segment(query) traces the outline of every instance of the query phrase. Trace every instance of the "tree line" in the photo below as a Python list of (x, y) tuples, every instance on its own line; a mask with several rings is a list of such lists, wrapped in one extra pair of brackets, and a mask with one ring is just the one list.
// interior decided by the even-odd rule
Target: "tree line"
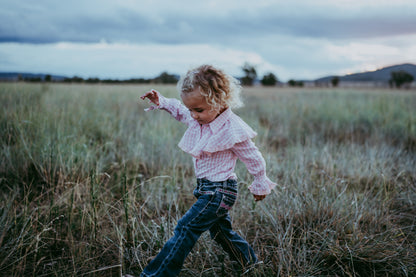
[[(411, 83), (414, 81), (414, 77), (404, 70), (400, 70), (391, 72), (391, 77), (388, 82), (391, 88), (410, 88)], [(251, 65), (246, 63), (242, 68), (244, 75), (241, 79), (243, 85), (252, 86), (257, 78), (257, 73), (255, 67)], [(275, 86), (279, 82), (277, 77), (272, 73), (266, 73), (260, 81), (263, 86)], [(303, 87), (305, 82), (292, 79), (290, 79), (287, 83), (288, 86), (293, 87)], [(330, 84), (334, 87), (339, 87), (340, 79), (337, 75), (331, 79)]]
[[(409, 73), (403, 70), (398, 70), (400, 71), (392, 71), (391, 73), (391, 77), (388, 82), (389, 86), (392, 88), (410, 88), (411, 83), (414, 81), (414, 77)], [(331, 83), (333, 87), (337, 87), (340, 81), (339, 77), (337, 76), (336, 76), (331, 79)]]
[(77, 76), (69, 78), (57, 79), (53, 79), (52, 75), (45, 75), (43, 78), (38, 76), (36, 77), (26, 77), (18, 76), (18, 81), (35, 82), (52, 82), (75, 83), (84, 83), (95, 84), (99, 83), (118, 84), (124, 84), (122, 83), (131, 84), (148, 84), (152, 83), (159, 84), (173, 84), (177, 82), (179, 77), (175, 75), (164, 72), (158, 76), (154, 78), (148, 78), (150, 79), (142, 78), (133, 78), (124, 80), (112, 79), (88, 78), (87, 79)]
[[(71, 78), (65, 78), (61, 80), (53, 80), (52, 75), (45, 75), (44, 78), (38, 77), (29, 77), (23, 78), (19, 75), (18, 79), (19, 81), (34, 82), (53, 82), (76, 83), (85, 83), (94, 84), (98, 83), (117, 84), (174, 84), (179, 80), (179, 76), (164, 72), (154, 78), (133, 78), (125, 80), (91, 78), (85, 79), (81, 77), (75, 76)], [(275, 74), (271, 72), (267, 73), (259, 80), (256, 67), (246, 62), (241, 68), (243, 72), (243, 76), (239, 78), (243, 86), (252, 86), (259, 83), (264, 86), (275, 86), (278, 84), (285, 84), (280, 82)], [(391, 73), (391, 77), (389, 81), (390, 88), (409, 88), (414, 79), (414, 77), (406, 71), (400, 70)], [(303, 87), (305, 82), (298, 80), (290, 79), (287, 83), (288, 86), (293, 87)], [(333, 87), (337, 87), (340, 82), (340, 78), (336, 76), (331, 79), (330, 83)]]

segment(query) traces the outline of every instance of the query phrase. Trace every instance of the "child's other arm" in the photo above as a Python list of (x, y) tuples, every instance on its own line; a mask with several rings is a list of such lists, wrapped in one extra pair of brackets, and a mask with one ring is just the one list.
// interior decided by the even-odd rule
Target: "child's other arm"
[(190, 118), (190, 114), (188, 109), (183, 105), (182, 105), (180, 101), (176, 99), (166, 98), (157, 91), (152, 89), (152, 90), (139, 97), (143, 100), (148, 99), (150, 103), (157, 105), (146, 109), (144, 111), (148, 111), (156, 109), (162, 109), (170, 113), (177, 120), (182, 122), (187, 123)]
[(253, 183), (249, 187), (249, 188), (254, 197), (256, 201), (263, 200), (271, 191), (277, 184), (272, 182), (266, 175), (266, 163), (262, 155), (252, 141), (249, 138), (248, 140), (235, 144), (232, 149), (233, 151), (238, 157), (246, 166), (249, 173), (253, 175), (254, 179)]

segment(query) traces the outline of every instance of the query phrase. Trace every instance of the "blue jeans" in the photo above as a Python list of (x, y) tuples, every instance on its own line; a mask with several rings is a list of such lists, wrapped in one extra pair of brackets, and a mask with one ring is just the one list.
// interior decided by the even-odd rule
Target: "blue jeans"
[(252, 248), (245, 240), (232, 230), (231, 220), (228, 212), (236, 201), (237, 195), (237, 182), (234, 180), (229, 180), (222, 182), (214, 182), (204, 179), (197, 179), (197, 185), (194, 194), (197, 200), (187, 213), (179, 220), (174, 232), (174, 236), (168, 240), (158, 255), (149, 263), (140, 276), (177, 276), (180, 272), (185, 259), (202, 233), (209, 230), (212, 238), (219, 243), (232, 259), (239, 262), (243, 267), (256, 262), (257, 258)]

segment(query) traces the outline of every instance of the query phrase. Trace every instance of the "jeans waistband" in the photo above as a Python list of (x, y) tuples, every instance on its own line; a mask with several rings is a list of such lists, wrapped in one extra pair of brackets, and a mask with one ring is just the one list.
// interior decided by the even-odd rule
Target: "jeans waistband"
[(228, 187), (235, 188), (237, 184), (237, 181), (233, 179), (229, 179), (224, 181), (211, 181), (207, 179), (203, 178), (198, 178), (197, 181), (197, 186), (200, 187), (205, 187), (222, 188), (226, 188)]

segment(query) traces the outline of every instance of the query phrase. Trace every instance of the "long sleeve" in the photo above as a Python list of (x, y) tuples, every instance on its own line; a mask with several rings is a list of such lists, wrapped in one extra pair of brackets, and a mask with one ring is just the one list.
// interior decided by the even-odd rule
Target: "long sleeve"
[(232, 150), (237, 156), (246, 166), (249, 173), (253, 175), (254, 179), (253, 183), (249, 187), (250, 193), (257, 195), (267, 195), (271, 193), (271, 191), (277, 184), (272, 182), (266, 175), (266, 163), (262, 155), (257, 148), (253, 142), (250, 139), (243, 142), (235, 144), (232, 149)]
[(191, 118), (189, 110), (177, 99), (173, 98), (167, 98), (158, 93), (159, 99), (159, 104), (156, 108), (167, 111), (173, 117), (177, 120), (186, 124), (189, 125), (189, 121)]

